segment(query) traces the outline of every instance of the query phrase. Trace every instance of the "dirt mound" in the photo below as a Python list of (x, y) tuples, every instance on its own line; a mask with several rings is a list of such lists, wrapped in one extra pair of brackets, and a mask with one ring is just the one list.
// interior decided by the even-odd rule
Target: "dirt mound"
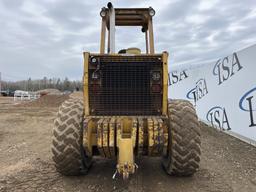
[(57, 89), (42, 89), (44, 90), (40, 90), (35, 93), (37, 93), (41, 95), (59, 95), (62, 93)]
[(39, 99), (24, 103), (20, 104), (21, 106), (38, 107), (59, 107), (61, 104), (63, 102), (68, 99), (69, 99), (69, 95), (43, 95), (45, 96), (41, 96)]
[(73, 98), (78, 98), (83, 99), (83, 92), (81, 91), (76, 91), (78, 92), (74, 92), (70, 94), (70, 97)]

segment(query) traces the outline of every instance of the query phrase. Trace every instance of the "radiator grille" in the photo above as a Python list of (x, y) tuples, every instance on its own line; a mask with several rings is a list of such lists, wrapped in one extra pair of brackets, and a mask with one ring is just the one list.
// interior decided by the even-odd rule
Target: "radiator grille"
[[(158, 70), (162, 70), (162, 63), (160, 57), (153, 57), (137, 58), (133, 56), (119, 57), (112, 57), (107, 57), (99, 58), (99, 67), (97, 71), (100, 75), (100, 82), (95, 83), (93, 80), (89, 79), (89, 106), (91, 115), (161, 115), (162, 101), (162, 93), (151, 93), (151, 71), (158, 69)], [(92, 67), (89, 71), (89, 78), (91, 78), (96, 69)], [(100, 85), (98, 89), (94, 88), (95, 84)]]

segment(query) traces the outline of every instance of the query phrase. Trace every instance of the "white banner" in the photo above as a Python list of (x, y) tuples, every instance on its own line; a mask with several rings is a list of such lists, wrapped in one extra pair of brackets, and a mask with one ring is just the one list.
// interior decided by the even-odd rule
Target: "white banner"
[(178, 99), (178, 98), (190, 100), (195, 106), (200, 119), (220, 128), (233, 135), (254, 144), (256, 143), (256, 61), (256, 45), (247, 48), (220, 59), (216, 60), (216, 62), (192, 69), (187, 69), (177, 68), (177, 70), (171, 68), (169, 75), (169, 98), (174, 99)]

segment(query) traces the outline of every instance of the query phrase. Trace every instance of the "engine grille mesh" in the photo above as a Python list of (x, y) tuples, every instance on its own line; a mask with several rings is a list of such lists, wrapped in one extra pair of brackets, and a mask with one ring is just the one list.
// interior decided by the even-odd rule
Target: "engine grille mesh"
[[(151, 93), (151, 84), (150, 86), (151, 78), (150, 72), (155, 69), (161, 70), (162, 63), (160, 59), (156, 57), (144, 59), (142, 58), (137, 59), (136, 60), (134, 56), (132, 57), (111, 57), (100, 58), (100, 77), (101, 85), (99, 89), (95, 93), (95, 89), (93, 89), (93, 81), (89, 80), (90, 84), (89, 85), (89, 106), (91, 110), (91, 115), (161, 115), (162, 99), (162, 93)], [(89, 79), (91, 76), (95, 69), (91, 69), (89, 72)]]

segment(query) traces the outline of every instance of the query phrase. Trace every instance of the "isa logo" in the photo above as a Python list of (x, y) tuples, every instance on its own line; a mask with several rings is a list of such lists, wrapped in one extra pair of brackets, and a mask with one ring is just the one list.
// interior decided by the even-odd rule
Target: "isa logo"
[(232, 58), (228, 57), (228, 56), (222, 59), (219, 59), (216, 63), (213, 69), (213, 75), (217, 76), (218, 78), (218, 85), (220, 85), (225, 81), (227, 81), (230, 77), (234, 75), (243, 68), (240, 62), (236, 53), (233, 53)]
[(193, 100), (195, 105), (196, 105), (197, 102), (207, 94), (208, 94), (207, 83), (206, 85), (206, 80), (202, 78), (203, 79), (199, 79), (196, 83), (196, 86), (189, 91), (186, 96), (188, 99)]
[(168, 74), (168, 84), (169, 86), (177, 83), (187, 78), (188, 78), (188, 74), (187, 70), (185, 70), (178, 72), (179, 71), (174, 71)]
[(226, 111), (224, 107), (216, 106), (214, 107), (212, 107), (207, 113), (206, 117), (207, 121), (211, 123), (213, 127), (215, 124), (223, 130), (231, 130), (230, 125), (228, 118), (227, 112)]
[(244, 111), (248, 113), (249, 119), (249, 127), (256, 127), (256, 87), (253, 88), (245, 93), (241, 98), (239, 102), (239, 108)]

